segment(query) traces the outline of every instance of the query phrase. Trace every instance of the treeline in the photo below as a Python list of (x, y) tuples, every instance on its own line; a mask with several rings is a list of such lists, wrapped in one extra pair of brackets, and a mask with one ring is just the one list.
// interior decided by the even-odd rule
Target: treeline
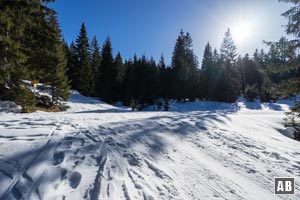
[(213, 49), (209, 43), (205, 46), (201, 66), (193, 50), (192, 38), (189, 33), (185, 33), (181, 31), (176, 41), (172, 56), (172, 61), (170, 65), (166, 65), (163, 54), (157, 64), (153, 58), (148, 59), (145, 55), (139, 58), (135, 55), (129, 60), (123, 60), (119, 51), (114, 58), (112, 51), (112, 45), (109, 36), (100, 49), (95, 35), (90, 43), (89, 41), (86, 28), (83, 22), (75, 43), (72, 42), (68, 49), (68, 61), (69, 75), (71, 82), (72, 88), (76, 89), (85, 95), (99, 97), (110, 103), (121, 101), (127, 104), (133, 101), (142, 104), (153, 104), (156, 98), (175, 99), (179, 101), (202, 99), (217, 101), (233, 102), (242, 94), (247, 100), (251, 101), (258, 97), (263, 101), (269, 101), (289, 97), (300, 91), (297, 87), (299, 74), (299, 68), (296, 64), (299, 58), (295, 50), (291, 48), (291, 44), (284, 36), (277, 42), (265, 42), (269, 47), (269, 51), (265, 53), (264, 50), (256, 50), (252, 55), (238, 56), (236, 47), (233, 40), (229, 28), (226, 32), (219, 50)]
[(292, 96), (299, 93), (299, 54), (295, 47), (296, 41), (289, 41), (283, 37), (277, 42), (265, 42), (269, 47), (268, 52), (256, 50), (252, 55), (239, 56), (229, 29), (225, 33), (221, 46), (218, 50), (207, 43), (203, 55), (203, 59), (200, 64), (193, 48), (193, 42), (190, 34), (182, 31), (179, 34), (175, 44), (170, 65), (166, 64), (162, 55), (158, 63), (152, 58), (147, 58), (144, 54), (140, 57), (134, 55), (132, 59), (123, 59), (119, 51), (114, 57), (112, 43), (108, 36), (101, 48), (95, 36), (90, 40), (84, 23), (82, 24), (78, 37), (69, 46), (63, 39), (55, 11), (46, 5), (54, 0), (36, 0), (26, 1), (22, 0), (8, 1), (0, 1), (0, 100), (12, 100), (25, 105), (31, 105), (35, 103), (33, 94), (23, 86), (22, 79), (31, 80), (38, 80), (51, 86), (52, 90), (52, 103), (55, 104), (59, 98), (67, 100), (70, 87), (79, 91), (86, 96), (100, 97), (105, 101), (111, 103), (121, 101), (128, 105), (133, 102), (141, 104), (152, 104), (157, 98), (174, 99), (181, 101), (203, 99), (217, 101), (234, 102), (241, 94), (251, 101), (259, 96), (264, 102)]

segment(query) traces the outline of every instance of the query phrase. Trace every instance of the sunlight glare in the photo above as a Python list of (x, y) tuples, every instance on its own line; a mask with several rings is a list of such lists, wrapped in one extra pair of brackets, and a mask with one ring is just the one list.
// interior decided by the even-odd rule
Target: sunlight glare
[(252, 24), (252, 23), (245, 21), (240, 21), (234, 26), (233, 26), (232, 30), (232, 34), (233, 38), (236, 43), (241, 43), (239, 44), (245, 43), (249, 40), (252, 34), (253, 34), (254, 28)]

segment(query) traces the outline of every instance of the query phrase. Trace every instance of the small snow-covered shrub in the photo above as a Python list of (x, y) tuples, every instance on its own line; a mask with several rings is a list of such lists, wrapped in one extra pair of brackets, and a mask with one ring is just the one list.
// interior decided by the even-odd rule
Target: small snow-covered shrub
[(169, 104), (169, 100), (166, 98), (164, 102), (164, 111), (168, 111), (170, 107)]
[(35, 106), (35, 97), (31, 90), (26, 87), (27, 86), (22, 85), (19, 87), (12, 87), (9, 91), (9, 99), (10, 99), (22, 107), (22, 112), (30, 112), (32, 111), (34, 106)]
[(157, 103), (157, 109), (160, 110), (161, 110), (161, 109), (163, 105), (163, 103), (162, 102), (158, 100)]
[(130, 106), (133, 112), (136, 108), (136, 104), (134, 99), (132, 99), (130, 105)]
[(48, 108), (52, 106), (52, 101), (50, 97), (46, 95), (41, 95), (35, 98), (37, 98), (37, 105), (43, 107)]
[(255, 100), (255, 99), (258, 95), (258, 90), (256, 86), (256, 84), (254, 85), (250, 85), (252, 86), (247, 85), (245, 89), (245, 98), (246, 100), (251, 102)]
[(294, 137), (296, 140), (300, 140), (300, 103), (297, 101), (296, 101), (294, 106), (290, 108), (290, 112), (286, 112), (286, 118), (284, 120), (283, 125), (286, 127), (292, 127), (294, 130)]
[(63, 104), (59, 106), (60, 110), (61, 111), (65, 111), (70, 108), (70, 106), (65, 104)]
[(15, 102), (9, 101), (0, 101), (0, 112), (7, 112), (20, 113), (21, 111), (21, 107), (16, 104)]

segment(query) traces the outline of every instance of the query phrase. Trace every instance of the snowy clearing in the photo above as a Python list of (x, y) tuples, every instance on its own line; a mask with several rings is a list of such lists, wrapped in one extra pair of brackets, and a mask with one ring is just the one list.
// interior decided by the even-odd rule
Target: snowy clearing
[[(265, 199), (300, 199), (300, 143), (285, 136), (281, 123), (289, 102), (278, 104), (242, 103), (230, 104), (211, 102), (177, 103), (170, 106), (179, 110), (170, 112), (134, 112), (112, 106), (83, 96), (73, 91), (69, 105), (72, 107), (66, 112), (56, 113), (37, 112), (28, 114), (0, 113), (0, 199), (109, 199), (113, 200), (122, 199), (128, 200), (139, 199), (149, 200), (158, 199)], [(296, 194), (278, 196), (274, 194), (274, 177), (296, 177)]]

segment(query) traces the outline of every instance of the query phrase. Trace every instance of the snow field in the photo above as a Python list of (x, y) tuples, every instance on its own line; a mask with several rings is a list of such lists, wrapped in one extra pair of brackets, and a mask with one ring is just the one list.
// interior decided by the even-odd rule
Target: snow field
[[(116, 107), (85, 97), (73, 90), (69, 104), (71, 108), (67, 112), (55, 113), (38, 112), (26, 114), (0, 113), (0, 199), (108, 199), (112, 200), (123, 199), (127, 200), (140, 199), (148, 200), (159, 199), (300, 199), (300, 144), (280, 133), (284, 130), (281, 122), (288, 107), (287, 103), (276, 104), (242, 103), (230, 104), (213, 102), (173, 103), (172, 107), (178, 109), (170, 112), (134, 112)], [(296, 194), (287, 196), (274, 196), (274, 178), (279, 176), (296, 178)]]

